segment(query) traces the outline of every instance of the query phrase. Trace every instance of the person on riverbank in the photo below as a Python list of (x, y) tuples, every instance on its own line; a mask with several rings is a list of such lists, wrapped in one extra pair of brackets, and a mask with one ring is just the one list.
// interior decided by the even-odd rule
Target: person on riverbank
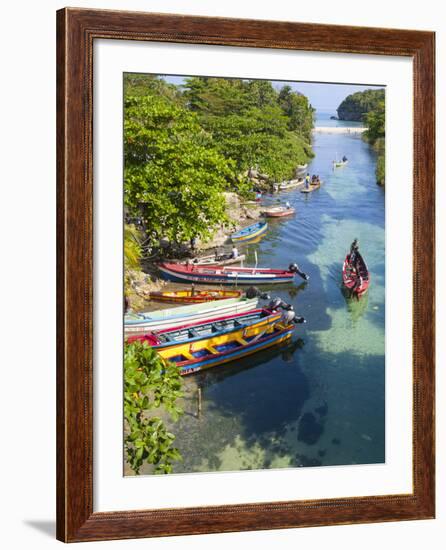
[(239, 255), (238, 249), (234, 246), (232, 249), (231, 254), (232, 259), (237, 259)]

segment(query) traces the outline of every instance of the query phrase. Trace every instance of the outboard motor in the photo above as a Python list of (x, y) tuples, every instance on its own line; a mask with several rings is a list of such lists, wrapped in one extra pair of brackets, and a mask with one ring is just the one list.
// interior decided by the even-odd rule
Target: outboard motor
[(261, 293), (260, 293), (259, 289), (254, 286), (250, 286), (246, 291), (246, 296), (249, 300), (250, 299), (257, 297), (261, 297)]
[(295, 324), (301, 324), (306, 323), (306, 319), (304, 317), (300, 316), (295, 316), (293, 320)]
[(282, 315), (281, 320), (284, 324), (288, 325), (292, 323), (294, 321), (295, 317), (295, 312), (292, 310), (284, 310), (284, 311)]
[(302, 271), (300, 269), (297, 263), (293, 263), (291, 264), (290, 264), (288, 269), (289, 271), (297, 274), (303, 279), (306, 281), (310, 280), (309, 279), (309, 276)]
[(268, 309), (272, 310), (276, 310), (284, 304), (284, 303), (281, 298), (277, 297), (270, 301), (270, 302), (268, 305)]

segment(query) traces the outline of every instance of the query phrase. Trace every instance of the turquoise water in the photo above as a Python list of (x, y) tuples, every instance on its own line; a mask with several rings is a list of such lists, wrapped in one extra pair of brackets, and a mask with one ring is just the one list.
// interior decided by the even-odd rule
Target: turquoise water
[(316, 110), (315, 126), (323, 126), (327, 127), (331, 126), (338, 127), (351, 127), (364, 126), (364, 124), (360, 122), (349, 121), (335, 120), (331, 120), (331, 116), (337, 117), (337, 113), (336, 110)]
[[(296, 261), (311, 278), (307, 285), (297, 278), (295, 285), (271, 289), (270, 293), (292, 303), (297, 313), (307, 318), (307, 324), (297, 326), (292, 343), (284, 348), (266, 351), (231, 365), (219, 367), (185, 378), (186, 396), (183, 402), (186, 414), (172, 427), (185, 462), (175, 465), (175, 472), (218, 471), (265, 468), (322, 466), (346, 464), (380, 463), (385, 460), (384, 376), (385, 372), (384, 341), (385, 316), (384, 301), (385, 266), (384, 233), (384, 191), (374, 182), (375, 156), (369, 145), (353, 135), (316, 134), (314, 145), (315, 157), (308, 170), (319, 175), (325, 183), (319, 191), (306, 195), (296, 189), (266, 198), (268, 202), (288, 201), (298, 210), (294, 219), (270, 221), (268, 232), (261, 242), (244, 248), (253, 264), (256, 249), (260, 266), (283, 268)], [(361, 249), (371, 271), (371, 284), (368, 296), (360, 302), (349, 303), (341, 292), (341, 265), (354, 237), (359, 238)], [(347, 156), (351, 161), (346, 167), (333, 170), (331, 164), (335, 154)], [(201, 413), (198, 415), (198, 386), (202, 397)]]

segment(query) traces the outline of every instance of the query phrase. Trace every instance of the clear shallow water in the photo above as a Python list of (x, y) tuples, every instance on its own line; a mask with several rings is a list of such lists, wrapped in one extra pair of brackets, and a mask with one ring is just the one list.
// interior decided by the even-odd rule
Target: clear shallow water
[[(296, 217), (286, 220), (272, 220), (267, 234), (260, 243), (248, 246), (249, 266), (254, 262), (254, 249), (258, 252), (259, 266), (283, 268), (295, 260), (310, 277), (310, 282), (270, 289), (270, 293), (292, 303), (296, 311), (307, 319), (307, 324), (297, 326), (291, 345), (252, 356), (231, 365), (219, 367), (185, 378), (186, 396), (183, 403), (186, 413), (171, 429), (178, 436), (176, 441), (185, 461), (175, 466), (175, 472), (220, 471), (247, 469), (373, 463), (385, 461), (384, 428), (384, 325), (385, 321), (384, 298), (385, 265), (384, 258), (384, 191), (374, 183), (375, 154), (360, 138), (349, 135), (317, 134), (314, 143), (315, 158), (309, 167), (310, 173), (318, 173), (324, 182), (322, 188), (308, 195), (292, 190), (267, 198), (271, 202), (288, 200), (297, 210)], [(354, 237), (359, 238), (362, 252), (369, 266), (372, 280), (368, 296), (360, 302), (348, 303), (341, 292), (341, 265)], [(336, 155), (346, 154), (350, 161), (348, 166), (332, 171), (331, 162)], [(202, 412), (197, 416), (198, 386), (202, 388)]]
[(363, 126), (362, 122), (349, 121), (335, 120), (331, 120), (330, 117), (333, 116), (337, 117), (337, 113), (336, 110), (317, 110), (316, 113), (315, 126), (323, 126), (346, 127), (350, 127)]

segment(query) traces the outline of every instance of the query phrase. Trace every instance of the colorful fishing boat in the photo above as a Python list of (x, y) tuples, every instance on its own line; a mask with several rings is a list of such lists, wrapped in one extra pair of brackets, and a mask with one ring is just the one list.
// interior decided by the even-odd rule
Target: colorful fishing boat
[(237, 298), (241, 296), (242, 292), (238, 290), (222, 290), (218, 289), (204, 290), (197, 290), (193, 288), (189, 289), (185, 289), (176, 291), (160, 291), (150, 292), (149, 298), (154, 301), (173, 303), (200, 303), (233, 298)]
[(300, 178), (296, 179), (281, 182), (279, 185), (279, 190), (286, 190), (298, 187), (304, 184), (304, 179)]
[(124, 320), (125, 333), (135, 333), (146, 332), (152, 330), (160, 330), (180, 326), (197, 321), (205, 321), (220, 316), (247, 312), (257, 308), (259, 302), (259, 298), (246, 298), (242, 297), (177, 307), (158, 311), (126, 314)]
[(347, 254), (343, 264), (342, 273), (343, 285), (350, 292), (350, 296), (354, 296), (358, 299), (367, 292), (370, 284), (370, 275), (365, 261), (359, 252), (360, 251), (355, 251), (355, 258), (353, 262), (351, 260), (351, 254)]
[(344, 161), (333, 161), (333, 167), (335, 168), (342, 167), (348, 164), (348, 160)]
[[(231, 252), (227, 254), (217, 254), (204, 256), (195, 258), (189, 261), (189, 263), (193, 263), (199, 265), (229, 265), (237, 263), (240, 263), (246, 259), (246, 255), (241, 254), (236, 257), (233, 256)], [(185, 263), (184, 261), (180, 263)]]
[(310, 184), (309, 188), (302, 189), (300, 192), (303, 193), (310, 193), (320, 188), (323, 182), (324, 181), (320, 180), (314, 183), (310, 183)]
[(296, 273), (306, 280), (308, 280), (308, 276), (300, 270), (297, 264), (291, 264), (287, 270), (282, 270), (266, 268), (259, 268), (224, 266), (202, 266), (166, 263), (160, 263), (158, 268), (165, 279), (176, 282), (186, 282), (210, 284), (231, 284), (246, 285), (286, 283), (293, 282)]
[(274, 207), (264, 210), (263, 213), (266, 217), (275, 218), (280, 217), (284, 217), (294, 215), (295, 211), (295, 208), (282, 206), (276, 206), (278, 207)]
[(268, 326), (252, 327), (248, 326), (232, 332), (189, 343), (188, 342), (156, 350), (163, 359), (177, 364), (180, 369), (180, 374), (185, 375), (227, 363), (245, 357), (289, 340), (295, 327), (294, 323), (287, 323), (279, 321)]
[(268, 226), (266, 222), (261, 221), (246, 227), (236, 232), (231, 235), (231, 240), (234, 242), (245, 242), (250, 241), (257, 238), (262, 235), (266, 232)]
[(137, 341), (147, 342), (150, 346), (158, 349), (184, 343), (189, 343), (208, 338), (218, 336), (248, 327), (252, 328), (257, 327), (266, 327), (280, 320), (282, 313), (265, 309), (256, 309), (251, 312), (213, 318), (209, 321), (189, 324), (171, 329), (165, 329), (128, 337), (126, 342), (130, 343)]

